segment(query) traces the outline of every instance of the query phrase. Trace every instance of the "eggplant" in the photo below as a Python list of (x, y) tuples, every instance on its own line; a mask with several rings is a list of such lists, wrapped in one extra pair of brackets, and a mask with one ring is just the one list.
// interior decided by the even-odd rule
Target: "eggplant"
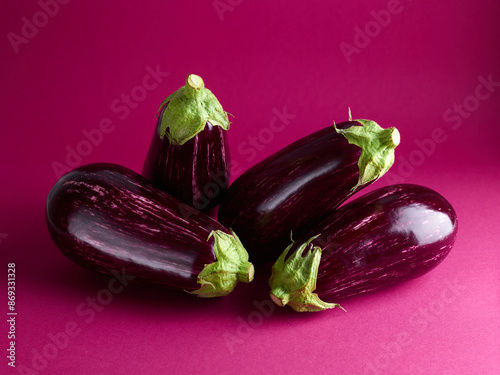
[(253, 265), (248, 262), (248, 255), (235, 233), (227, 229), (209, 216), (179, 201), (168, 194), (155, 188), (142, 176), (125, 167), (114, 164), (98, 163), (83, 166), (75, 169), (62, 177), (51, 189), (46, 202), (46, 220), (51, 237), (61, 252), (72, 261), (85, 268), (105, 274), (120, 270), (142, 284), (158, 285), (171, 289), (182, 289), (202, 297), (218, 297), (230, 293), (239, 281), (249, 282), (253, 279), (254, 271)]
[(169, 193), (183, 202), (203, 211), (208, 212), (219, 203), (221, 197), (228, 187), (229, 179), (230, 158), (226, 132), (229, 128), (230, 124), (228, 116), (217, 99), (209, 89), (205, 88), (202, 78), (191, 73), (186, 80), (186, 84), (163, 101), (160, 107), (156, 125), (147, 155), (144, 162), (142, 173), (147, 179), (157, 187)]
[(349, 121), (322, 129), (291, 144), (255, 165), (246, 171), (231, 184), (219, 207), (218, 220), (227, 227), (235, 230), (249, 253), (251, 261), (256, 264), (274, 262), (288, 244), (290, 230), (299, 236), (324, 218), (350, 196), (379, 178), (390, 168), (394, 161), (394, 149), (400, 142), (400, 134), (395, 127), (384, 129), (372, 120), (352, 120), (349, 111)]
[(456, 239), (458, 226), (456, 213), (448, 201), (442, 196), (429, 188), (410, 184), (401, 184), (377, 189), (342, 206), (300, 239), (287, 247), (273, 266), (270, 283), (272, 300), (280, 306), (289, 305), (297, 311), (319, 311), (339, 306), (338, 301), (386, 287), (421, 276), (436, 267), (448, 255)]

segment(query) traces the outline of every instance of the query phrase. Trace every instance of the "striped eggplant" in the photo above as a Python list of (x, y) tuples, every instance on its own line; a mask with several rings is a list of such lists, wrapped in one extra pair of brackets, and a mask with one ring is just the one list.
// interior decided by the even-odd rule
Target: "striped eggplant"
[(239, 281), (250, 282), (253, 278), (253, 265), (248, 262), (248, 255), (235, 233), (229, 230), (205, 214), (177, 200), (168, 194), (155, 188), (142, 176), (122, 166), (113, 164), (99, 163), (80, 167), (63, 176), (54, 186), (48, 196), (46, 206), (46, 220), (51, 237), (62, 253), (74, 262), (86, 268), (105, 274), (121, 271), (143, 284), (153, 284), (173, 289), (182, 289), (202, 297), (217, 297), (230, 293)]
[(353, 194), (382, 176), (394, 162), (394, 150), (401, 140), (397, 128), (384, 129), (372, 120), (355, 120), (351, 120), (320, 130), (293, 143), (265, 159), (245, 172), (232, 183), (219, 208), (218, 220), (227, 227), (235, 230), (249, 253), (251, 262), (264, 263), (275, 261), (283, 249), (288, 245), (290, 230), (299, 235), (305, 232), (315, 224), (323, 219), (334, 209)]
[(227, 189), (229, 178), (229, 164), (230, 160), (226, 134), (230, 124), (228, 116), (217, 99), (209, 89), (205, 88), (202, 78), (193, 74), (187, 76), (186, 85), (166, 98), (161, 104), (157, 121), (153, 136), (143, 167), (142, 174), (157, 187), (169, 193), (186, 203), (205, 212), (217, 205), (222, 195)]
[(449, 253), (455, 241), (457, 230), (457, 216), (449, 202), (435, 191), (418, 185), (402, 184), (377, 189), (341, 207), (285, 250), (274, 265), (270, 279), (271, 297), (275, 303), (281, 306), (288, 305), (298, 311), (318, 311), (339, 306), (336, 302), (353, 296), (383, 288), (423, 275), (438, 265)]

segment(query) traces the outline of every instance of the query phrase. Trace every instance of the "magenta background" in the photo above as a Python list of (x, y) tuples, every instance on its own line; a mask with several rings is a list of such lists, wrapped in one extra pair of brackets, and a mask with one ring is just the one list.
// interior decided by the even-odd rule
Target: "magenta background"
[[(388, 1), (331, 2), (327, 1), (254, 1), (222, 0), (230, 9), (219, 18), (212, 1), (167, 1), (131, 2), (69, 1), (16, 54), (7, 38), (9, 31), (20, 35), (24, 17), (30, 19), (41, 9), (36, 1), (4, 2), (0, 20), (2, 80), (0, 154), (1, 166), (0, 265), (2, 282), (0, 311), (6, 312), (7, 262), (17, 262), (17, 363), (33, 370), (32, 360), (68, 322), (75, 322), (81, 331), (37, 374), (233, 374), (305, 374), (500, 374), (499, 224), (499, 86), (454, 130), (442, 115), (475, 93), (479, 75), (500, 82), (498, 6), (497, 1), (400, 1), (401, 11), (348, 63), (339, 46), (343, 42), (354, 45), (355, 27), (364, 28), (374, 18), (369, 12), (387, 9)], [(233, 294), (220, 300), (204, 300), (130, 285), (88, 323), (77, 312), (78, 306), (107, 286), (109, 278), (92, 274), (67, 260), (57, 250), (45, 229), (44, 200), (57, 179), (51, 163), (64, 163), (68, 146), (75, 148), (85, 138), (81, 131), (97, 128), (101, 119), (110, 118), (115, 127), (80, 163), (112, 161), (140, 171), (153, 130), (156, 110), (165, 97), (183, 84), (187, 73), (198, 73), (234, 118), (230, 133), (231, 153), (238, 166), (235, 176), (276, 150), (313, 131), (347, 119), (347, 108), (351, 107), (354, 118), (370, 118), (385, 126), (398, 126), (403, 138), (392, 173), (402, 181), (427, 185), (444, 195), (457, 210), (460, 226), (456, 246), (442, 264), (426, 276), (392, 289), (344, 302), (347, 313), (337, 310), (305, 315), (276, 307), (270, 316), (263, 317), (252, 303), (267, 300), (268, 287), (262, 271), (255, 283), (239, 286)], [(170, 74), (121, 120), (110, 104), (142, 83), (148, 65)], [(421, 160), (415, 141), (430, 138), (434, 128), (441, 128), (447, 139)], [(274, 110), (296, 114), (283, 131), (266, 138)], [(248, 137), (261, 135), (268, 142), (250, 158)], [(8, 349), (5, 316), (1, 318), (0, 342), (3, 353)], [(2, 354), (0, 373), (26, 373), (10, 369)], [(462, 286), (454, 294), (450, 282)], [(373, 187), (394, 181), (384, 178)], [(228, 334), (239, 341), (228, 344)], [(241, 328), (250, 320), (251, 330)]]

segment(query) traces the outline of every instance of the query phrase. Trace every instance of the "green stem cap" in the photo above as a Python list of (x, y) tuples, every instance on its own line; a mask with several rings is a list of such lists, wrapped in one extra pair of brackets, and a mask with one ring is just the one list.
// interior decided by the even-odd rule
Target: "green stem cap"
[[(272, 274), (269, 280), (269, 284), (271, 288), (270, 297), (277, 305), (282, 306), (288, 305), (298, 312), (307, 312), (320, 311), (337, 307), (343, 308), (339, 304), (325, 302), (320, 299), (317, 294), (312, 292), (316, 289), (316, 284), (321, 256), (322, 251), (320, 247), (314, 246), (310, 243), (317, 237), (314, 237), (304, 243), (285, 261), (288, 253), (294, 244), (293, 241), (284, 251), (272, 267)], [(303, 252), (308, 248), (306, 255), (302, 257)]]
[(205, 128), (206, 123), (209, 122), (214, 126), (221, 126), (224, 130), (228, 130), (230, 125), (228, 118), (228, 113), (224, 111), (221, 105), (213, 93), (205, 87), (203, 79), (199, 76), (194, 74), (187, 75), (186, 85), (180, 88), (165, 99), (161, 105), (159, 111), (168, 103), (161, 120), (160, 133), (161, 138), (167, 136), (171, 144), (177, 145), (181, 145), (194, 137)]
[[(372, 120), (359, 119), (354, 121), (360, 123), (362, 126), (354, 126), (344, 129), (338, 129), (335, 124), (333, 125), (337, 133), (342, 135), (347, 139), (349, 143), (358, 146), (362, 149), (361, 155), (358, 161), (359, 177), (357, 184), (351, 190), (356, 190), (361, 186), (378, 179), (384, 175), (390, 168), (393, 164), (395, 159), (395, 149), (400, 143), (400, 132), (394, 127), (385, 129)], [(351, 115), (349, 109), (349, 120), (352, 121)]]
[(251, 282), (254, 277), (254, 265), (248, 261), (249, 257), (247, 252), (239, 239), (233, 231), (229, 234), (219, 230), (215, 230), (210, 233), (207, 242), (212, 236), (214, 239), (214, 250), (217, 261), (206, 265), (199, 274), (196, 281), (202, 286), (198, 289), (189, 293), (205, 298), (225, 296), (231, 292), (239, 281), (247, 283)]

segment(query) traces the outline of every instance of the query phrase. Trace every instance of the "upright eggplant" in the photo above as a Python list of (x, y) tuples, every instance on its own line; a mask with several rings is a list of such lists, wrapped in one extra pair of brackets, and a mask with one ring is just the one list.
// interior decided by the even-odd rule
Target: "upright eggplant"
[(63, 176), (55, 185), (48, 195), (46, 207), (46, 218), (51, 237), (62, 253), (77, 264), (100, 273), (109, 274), (116, 270), (135, 277), (134, 281), (185, 290), (201, 297), (214, 297), (226, 295), (232, 291), (238, 281), (249, 282), (253, 279), (253, 265), (248, 262), (248, 255), (236, 235), (208, 216), (155, 188), (142, 176), (124, 167), (112, 164), (98, 163), (80, 167)]
[(323, 219), (334, 209), (353, 194), (382, 176), (394, 162), (394, 150), (401, 140), (397, 128), (384, 129), (372, 120), (349, 120), (349, 121), (320, 130), (293, 143), (257, 164), (245, 172), (232, 183), (219, 208), (218, 220), (227, 227), (235, 230), (249, 253), (251, 262), (262, 263), (275, 261), (282, 250), (288, 245), (290, 230), (298, 236)]
[(436, 192), (425, 187), (407, 184), (402, 184), (377, 189), (341, 207), (297, 242), (290, 245), (281, 255), (274, 265), (270, 282), (272, 299), (280, 306), (287, 305), (298, 311), (318, 311), (338, 306), (335, 302), (343, 299), (389, 286), (423, 275), (438, 265), (449, 253), (455, 241), (457, 230), (457, 218), (454, 210), (447, 200)]
[(157, 187), (171, 194), (184, 202), (205, 212), (217, 205), (222, 195), (227, 189), (229, 178), (229, 151), (226, 134), (230, 124), (228, 116), (217, 99), (209, 89), (205, 88), (202, 78), (193, 74), (187, 76), (186, 85), (166, 98), (162, 103), (159, 110), (159, 114), (151, 143), (143, 167), (142, 174)]

